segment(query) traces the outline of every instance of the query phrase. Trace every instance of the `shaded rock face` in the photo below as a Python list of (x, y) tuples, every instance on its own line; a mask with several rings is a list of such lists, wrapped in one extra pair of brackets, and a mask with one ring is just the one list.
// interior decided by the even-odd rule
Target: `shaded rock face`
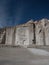
[[(41, 19), (43, 20), (35, 21), (35, 22), (31, 20), (24, 24), (16, 26), (17, 27), (10, 27), (6, 28), (6, 32), (5, 30), (6, 34), (5, 36), (6, 40), (5, 38), (5, 44), (8, 45), (16, 45), (14, 46), (19, 45), (24, 46), (28, 46), (32, 45), (30, 46), (35, 45), (49, 45), (49, 20), (45, 19)], [(1, 30), (0, 29), (0, 31), (1, 31)], [(0, 32), (0, 34), (1, 34), (1, 33)]]
[(0, 31), (0, 44), (5, 44), (5, 40), (6, 32), (5, 28), (1, 28)]

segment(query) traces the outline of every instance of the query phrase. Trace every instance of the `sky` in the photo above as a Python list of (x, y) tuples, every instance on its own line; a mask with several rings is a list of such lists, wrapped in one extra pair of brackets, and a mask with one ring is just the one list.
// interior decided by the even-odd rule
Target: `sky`
[(34, 20), (38, 20), (44, 18), (48, 18), (49, 20), (49, 0), (0, 0), (0, 27), (13, 26), (14, 26), (25, 23), (30, 20), (33, 19)]

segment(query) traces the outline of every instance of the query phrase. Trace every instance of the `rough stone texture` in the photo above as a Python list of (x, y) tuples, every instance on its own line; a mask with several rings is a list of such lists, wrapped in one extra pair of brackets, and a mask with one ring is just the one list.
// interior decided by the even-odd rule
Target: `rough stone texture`
[(6, 34), (5, 28), (3, 29), (4, 28), (0, 29), (0, 44), (5, 44), (5, 34), (6, 36), (5, 32)]
[(5, 42), (7, 42), (4, 44), (9, 45), (16, 45), (14, 46), (19, 45), (24, 46), (28, 46), (32, 45), (30, 46), (35, 45), (49, 45), (49, 20), (45, 19), (41, 19), (43, 20), (35, 21), (35, 22), (32, 20), (31, 20), (24, 24), (18, 25), (14, 27), (10, 27), (6, 28), (6, 38)]
[[(28, 39), (29, 37), (29, 45), (35, 44), (34, 43), (34, 30), (33, 25), (33, 21), (32, 21), (28, 24), (29, 30), (28, 28), (29, 35)], [(31, 24), (31, 22), (32, 22), (32, 23)]]
[(42, 26), (40, 22), (38, 22), (34, 25), (36, 25), (36, 30), (35, 28), (36, 36), (36, 45), (44, 45), (43, 38), (43, 30)]
[(14, 30), (14, 28), (10, 27), (8, 28), (6, 28), (6, 40), (5, 44), (8, 45), (12, 45), (13, 36)]
[(15, 45), (21, 45), (26, 46), (32, 44), (33, 44), (34, 34), (33, 29), (33, 25), (32, 21), (27, 22), (24, 26), (18, 26), (16, 29), (16, 36), (15, 41)]
[(29, 39), (28, 35), (29, 37), (28, 31), (28, 27), (20, 27), (16, 28), (16, 34), (15, 38), (16, 36), (15, 41), (15, 45), (28, 45), (29, 43)]
[(49, 23), (47, 23), (47, 25), (45, 29), (45, 37), (46, 45), (49, 45)]
[(42, 19), (41, 22), (43, 26), (44, 35), (45, 45), (49, 45), (49, 21), (46, 19)]

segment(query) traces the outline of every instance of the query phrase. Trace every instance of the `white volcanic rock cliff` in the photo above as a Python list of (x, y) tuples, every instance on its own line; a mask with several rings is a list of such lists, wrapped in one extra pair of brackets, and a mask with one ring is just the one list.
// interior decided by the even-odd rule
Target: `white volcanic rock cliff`
[[(5, 31), (6, 33), (4, 33), (5, 35), (4, 34), (3, 39), (1, 41), (3, 41), (4, 40), (5, 43), (5, 45), (21, 45), (21, 46), (30, 46), (30, 45), (49, 45), (49, 20), (48, 19), (43, 19), (38, 21), (33, 21), (33, 20), (31, 20), (24, 24), (18, 25), (14, 27), (7, 27), (7, 28), (5, 28)], [(5, 39), (4, 39), (4, 36), (5, 36)], [(3, 44), (3, 43), (0, 43), (0, 44)], [(0, 34), (1, 35), (1, 33)], [(2, 29), (3, 30), (3, 29)], [(2, 32), (2, 31), (1, 32)], [(1, 39), (1, 38), (0, 38)]]

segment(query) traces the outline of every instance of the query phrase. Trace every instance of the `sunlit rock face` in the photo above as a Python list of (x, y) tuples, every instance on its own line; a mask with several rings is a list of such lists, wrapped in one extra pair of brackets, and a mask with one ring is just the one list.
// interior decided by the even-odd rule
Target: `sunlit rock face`
[(49, 45), (49, 20), (45, 19), (42, 19), (41, 22), (43, 26), (44, 35), (43, 33), (44, 36), (45, 44), (45, 45)]
[[(43, 20), (35, 21), (31, 20), (24, 24), (18, 25), (14, 27), (9, 27), (4, 29), (6, 29), (5, 33), (6, 31), (5, 39), (6, 37), (5, 41), (5, 45), (13, 45), (18, 46), (16, 45), (24, 46), (28, 47), (26, 46), (39, 45), (49, 45), (49, 20), (45, 19), (41, 19)], [(1, 39), (1, 41), (2, 41), (2, 40)]]
[(28, 34), (29, 38), (28, 36), (29, 40), (28, 38), (29, 42), (29, 46), (30, 45), (34, 44), (34, 24), (33, 20), (31, 20), (26, 23), (26, 24), (28, 27)]
[(12, 39), (14, 39), (13, 36), (14, 31), (14, 27), (8, 27), (10, 28), (6, 28), (6, 40), (5, 44), (8, 45), (12, 45), (14, 40)]
[(36, 35), (35, 33), (36, 37), (36, 45), (44, 45), (43, 36), (43, 29), (40, 21), (36, 23), (35, 26), (36, 26), (35, 31)]
[(15, 45), (25, 45), (26, 43), (26, 46), (29, 42), (29, 40), (28, 36), (30, 36), (28, 34), (29, 30), (28, 32), (28, 27), (18, 27), (17, 29), (16, 27), (16, 32), (15, 41)]
[[(34, 35), (33, 28), (33, 23), (34, 22), (30, 21), (25, 24), (21, 26), (18, 26), (16, 29), (16, 36), (15, 41), (15, 45), (24, 45), (24, 46), (28, 45), (33, 44)], [(32, 22), (32, 23), (31, 24), (31, 22)]]
[(49, 45), (49, 22), (47, 22), (47, 24), (45, 28), (45, 37), (46, 45)]

